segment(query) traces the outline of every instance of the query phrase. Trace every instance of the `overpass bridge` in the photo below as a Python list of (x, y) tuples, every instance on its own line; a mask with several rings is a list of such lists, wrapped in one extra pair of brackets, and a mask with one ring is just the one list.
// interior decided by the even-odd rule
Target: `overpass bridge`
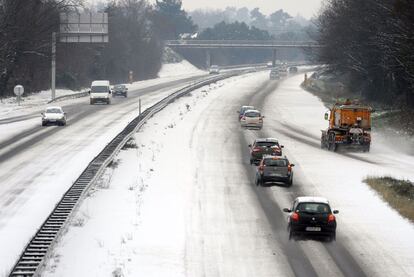
[(322, 47), (316, 41), (282, 41), (260, 40), (192, 40), (168, 40), (164, 42), (164, 46), (176, 49), (203, 49), (206, 51), (207, 65), (208, 68), (211, 64), (212, 57), (211, 50), (216, 49), (268, 49), (273, 51), (272, 60), (273, 66), (275, 66), (277, 57), (277, 50), (282, 49), (299, 49), (303, 50), (308, 49), (317, 49)]

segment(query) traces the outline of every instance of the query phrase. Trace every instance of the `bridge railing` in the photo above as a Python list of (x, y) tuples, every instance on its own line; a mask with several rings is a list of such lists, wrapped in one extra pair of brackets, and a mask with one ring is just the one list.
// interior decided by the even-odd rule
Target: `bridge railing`
[(276, 46), (274, 47), (289, 46), (293, 46), (298, 47), (302, 46), (307, 47), (311, 46), (312, 47), (319, 47), (318, 43), (314, 41), (284, 41), (262, 40), (168, 40), (163, 43), (168, 46), (221, 46), (219, 45), (226, 46), (265, 46), (269, 47)]

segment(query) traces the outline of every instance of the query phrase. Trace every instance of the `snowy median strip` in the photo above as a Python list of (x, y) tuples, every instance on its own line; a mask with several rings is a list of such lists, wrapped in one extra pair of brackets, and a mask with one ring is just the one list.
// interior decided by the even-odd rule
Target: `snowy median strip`
[[(114, 157), (131, 137), (148, 119), (174, 101), (192, 91), (215, 82), (242, 74), (251, 72), (252, 71), (239, 70), (203, 80), (179, 90), (163, 99), (144, 111), (141, 115), (136, 118), (104, 148), (102, 152), (93, 160), (74, 184), (65, 194), (62, 199), (26, 247), (19, 260), (13, 269), (10, 275), (21, 274), (37, 274), (42, 270), (45, 259), (50, 256), (50, 251), (60, 235), (66, 227), (67, 223), (72, 217), (79, 204), (85, 196), (91, 185), (100, 177), (104, 170), (112, 161)], [(34, 245), (38, 245), (38, 241), (42, 241), (41, 248), (36, 253), (36, 257), (33, 257)], [(59, 224), (53, 224), (55, 228), (50, 229), (51, 223), (55, 221), (59, 214)], [(53, 233), (47, 242), (43, 240), (45, 233), (52, 234), (49, 232)], [(31, 266), (27, 267), (27, 261), (30, 261)], [(62, 214), (63, 209), (67, 211), (63, 216)]]

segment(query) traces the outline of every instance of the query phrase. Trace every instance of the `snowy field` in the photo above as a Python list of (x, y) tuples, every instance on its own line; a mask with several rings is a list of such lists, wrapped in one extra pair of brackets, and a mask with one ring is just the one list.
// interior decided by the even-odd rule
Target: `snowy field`
[[(175, 102), (148, 121), (142, 130), (136, 134), (133, 142), (136, 146), (122, 151), (84, 202), (66, 234), (61, 238), (43, 276), (295, 276), (313, 276), (312, 272), (301, 272), (292, 265), (308, 261), (314, 274), (320, 276), (414, 276), (414, 225), (385, 204), (378, 195), (361, 181), (367, 176), (390, 176), (414, 180), (414, 157), (399, 152), (390, 157), (391, 148), (384, 139), (374, 141), (380, 134), (375, 134), (371, 153), (336, 154), (319, 149), (320, 129), (327, 128), (323, 116), (326, 110), (320, 100), (298, 87), (304, 76), (297, 75), (277, 84), (268, 81), (268, 73), (256, 73), (223, 81), (197, 91)], [(289, 241), (285, 228), (286, 218), (279, 210), (289, 206), (294, 197), (303, 195), (327, 196), (334, 208), (339, 209), (337, 242), (328, 244), (313, 240)], [(285, 153), (296, 166), (294, 185), (290, 188), (276, 186), (255, 188), (253, 181), (254, 168), (248, 165), (248, 143), (260, 136), (277, 137), (285, 147)], [(239, 127), (235, 111), (243, 104), (252, 104), (260, 108), (266, 116), (263, 131), (243, 130)], [(279, 209), (269, 214), (263, 204)], [(349, 265), (356, 265), (364, 271), (362, 275)], [(270, 202), (261, 199), (269, 197)]]

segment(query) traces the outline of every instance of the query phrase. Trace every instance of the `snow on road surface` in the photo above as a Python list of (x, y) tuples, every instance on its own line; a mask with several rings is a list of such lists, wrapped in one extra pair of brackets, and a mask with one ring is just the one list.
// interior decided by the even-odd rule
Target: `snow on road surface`
[[(107, 169), (105, 176), (91, 195), (82, 205), (75, 221), (60, 241), (54, 252), (54, 257), (48, 264), (44, 276), (183, 276), (414, 276), (414, 225), (393, 210), (361, 181), (368, 175), (389, 175), (414, 180), (414, 173), (399, 166), (399, 162), (413, 166), (412, 157), (398, 153), (390, 160), (384, 160), (387, 146), (374, 143), (371, 153), (338, 154), (319, 149), (319, 133), (326, 123), (323, 118), (326, 109), (319, 100), (299, 87), (303, 76), (291, 77), (281, 83), (269, 82), (267, 73), (257, 73), (221, 82), (216, 86), (200, 90), (175, 102), (151, 119), (135, 137), (137, 148), (130, 148), (121, 152), (116, 161), (117, 167)], [(313, 240), (289, 241), (286, 230), (286, 216), (280, 211), (284, 207), (289, 207), (293, 198), (302, 195), (318, 195), (327, 197), (334, 208), (339, 209), (337, 242), (328, 243)], [(285, 147), (285, 154), (296, 164), (294, 182), (291, 188), (276, 186), (255, 188), (253, 180), (255, 168), (249, 165), (247, 144), (259, 136), (277, 137)], [(263, 131), (241, 130), (235, 111), (242, 105), (252, 104), (261, 109), (266, 117)]]
[[(236, 95), (238, 91), (249, 91), (255, 88), (257, 81), (261, 81), (261, 75), (251, 78), (237, 78), (220, 82), (215, 89), (191, 93), (192, 97), (185, 97), (168, 107), (147, 124), (135, 137), (138, 148), (125, 151), (119, 156), (119, 164), (112, 177), (108, 189), (100, 189), (83, 203), (80, 214), (89, 214), (83, 227), (71, 227), (55, 252), (56, 257), (49, 266), (46, 276), (106, 276), (117, 270), (128, 276), (238, 276), (269, 276), (274, 273), (280, 276), (290, 276), (286, 259), (277, 251), (278, 247), (270, 238), (271, 231), (256, 203), (255, 197), (249, 194), (249, 182), (246, 178), (239, 184), (243, 169), (231, 166), (233, 156), (228, 156), (229, 166), (222, 165), (228, 172), (217, 170), (216, 157), (222, 164), (221, 146), (212, 153), (207, 153), (209, 145), (202, 142), (203, 126), (197, 124), (201, 118), (209, 118), (209, 110), (218, 111), (211, 102), (221, 99), (223, 92)], [(217, 134), (226, 129), (217, 121)], [(236, 210), (232, 211), (232, 207), (243, 208), (243, 214)], [(132, 235), (122, 243), (122, 239), (127, 233)], [(214, 134), (209, 134), (206, 139), (214, 138)], [(135, 185), (134, 191), (127, 189)], [(232, 87), (231, 91), (223, 88)], [(224, 82), (224, 87), (219, 89)]]
[(35, 117), (17, 117), (7, 122), (0, 121), (0, 251), (0, 276), (5, 276), (9, 271), (26, 245), (64, 193), (77, 178), (89, 163), (138, 113), (138, 96), (142, 101), (142, 109), (147, 108), (176, 90), (185, 86), (201, 76), (197, 73), (192, 73), (187, 76), (174, 77), (165, 79), (153, 80), (136, 84), (129, 92), (129, 98), (114, 98), (111, 105), (89, 105), (89, 98), (76, 99), (59, 102), (67, 113), (68, 119), (68, 125), (64, 127), (51, 126), (45, 127), (40, 127), (40, 115), (36, 113)]

